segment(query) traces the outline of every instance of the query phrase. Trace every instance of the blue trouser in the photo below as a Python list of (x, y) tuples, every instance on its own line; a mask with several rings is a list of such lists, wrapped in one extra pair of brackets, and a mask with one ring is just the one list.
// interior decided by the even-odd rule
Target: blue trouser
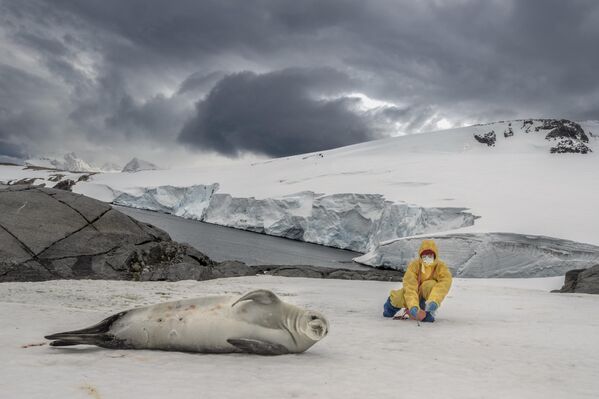
[(394, 307), (391, 303), (390, 298), (388, 298), (384, 305), (384, 309), (383, 316), (386, 317), (392, 317), (401, 309)]
[[(389, 318), (394, 316), (400, 309), (395, 307), (391, 304), (391, 302), (390, 298), (388, 298), (384, 305), (384, 307), (383, 316)], [(426, 317), (422, 320), (425, 322), (433, 322), (434, 318), (430, 312), (426, 312)], [(420, 304), (419, 304), (421, 309), (424, 309), (426, 305), (426, 301), (424, 299), (420, 299)]]

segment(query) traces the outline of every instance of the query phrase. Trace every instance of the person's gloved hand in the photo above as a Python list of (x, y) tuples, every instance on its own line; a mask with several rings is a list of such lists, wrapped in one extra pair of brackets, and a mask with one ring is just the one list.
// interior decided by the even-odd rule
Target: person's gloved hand
[(428, 301), (426, 302), (425, 311), (428, 312), (434, 313), (437, 310), (439, 306), (437, 302), (433, 301)]
[(409, 314), (410, 312), (411, 317), (419, 321), (421, 321), (426, 317), (426, 313), (425, 311), (418, 308), (418, 307), (415, 306), (411, 308)]

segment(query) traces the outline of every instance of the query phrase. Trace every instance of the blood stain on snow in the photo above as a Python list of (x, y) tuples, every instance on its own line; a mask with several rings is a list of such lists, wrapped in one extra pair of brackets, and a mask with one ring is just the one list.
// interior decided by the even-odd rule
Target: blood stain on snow
[(101, 397), (96, 387), (93, 386), (89, 384), (85, 384), (79, 387), (90, 395), (89, 396), (95, 399), (101, 399)]

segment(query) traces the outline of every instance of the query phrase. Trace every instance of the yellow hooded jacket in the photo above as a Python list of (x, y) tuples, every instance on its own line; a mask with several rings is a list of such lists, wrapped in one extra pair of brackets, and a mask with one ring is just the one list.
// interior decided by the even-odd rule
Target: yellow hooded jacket
[[(439, 259), (437, 246), (433, 240), (423, 240), (418, 253), (419, 257), (410, 262), (403, 277), (403, 289), (390, 292), (391, 302), (395, 307), (402, 307), (405, 299), (405, 308), (419, 307), (419, 298), (424, 297), (421, 288), (423, 282), (431, 280), (436, 281), (426, 300), (436, 302), (440, 305), (449, 291), (452, 283), (452, 276), (445, 263)], [(419, 255), (426, 250), (430, 250), (434, 252), (435, 256), (435, 261), (430, 266), (424, 266)], [(399, 298), (398, 295), (403, 295), (403, 298)]]

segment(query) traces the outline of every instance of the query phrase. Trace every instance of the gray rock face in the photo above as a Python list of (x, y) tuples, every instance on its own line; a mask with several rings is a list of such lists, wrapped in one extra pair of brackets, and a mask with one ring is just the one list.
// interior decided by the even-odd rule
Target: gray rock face
[(64, 190), (68, 191), (72, 191), (72, 187), (76, 184), (76, 182), (70, 179), (60, 180), (55, 186), (54, 184), (53, 188), (56, 189)]
[(477, 141), (488, 146), (495, 146), (496, 140), (496, 135), (495, 131), (491, 131), (484, 134), (475, 134), (474, 137)]
[(173, 242), (165, 232), (152, 226), (137, 221), (113, 209), (105, 203), (66, 191), (36, 187), (23, 187), (11, 186), (0, 191), (0, 281), (34, 281), (56, 279), (170, 280), (211, 278), (211, 269), (216, 264), (203, 254), (188, 246)]
[(556, 292), (569, 293), (576, 293), (599, 294), (599, 263), (587, 269), (577, 269), (571, 270), (566, 273), (564, 286)]

